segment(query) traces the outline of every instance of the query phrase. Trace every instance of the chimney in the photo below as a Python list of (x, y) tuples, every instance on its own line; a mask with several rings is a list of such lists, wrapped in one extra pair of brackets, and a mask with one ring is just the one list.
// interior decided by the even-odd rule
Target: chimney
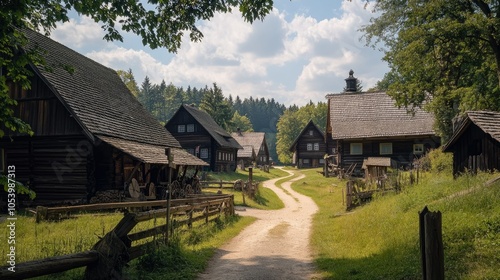
[(346, 87), (344, 91), (347, 92), (356, 92), (357, 90), (357, 78), (356, 78), (353, 76), (354, 72), (352, 69), (349, 72), (349, 77), (345, 79), (346, 83)]

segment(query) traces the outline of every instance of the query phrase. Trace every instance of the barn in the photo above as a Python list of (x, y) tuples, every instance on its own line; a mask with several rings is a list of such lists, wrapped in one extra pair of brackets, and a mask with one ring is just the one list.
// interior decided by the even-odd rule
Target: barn
[[(167, 181), (168, 169), (186, 165), (200, 166), (206, 164), (183, 151), (179, 143), (143, 107), (131, 93), (114, 70), (104, 66), (32, 30), (24, 30), (29, 43), (27, 48), (40, 48), (47, 67), (41, 67), (33, 64), (29, 66), (33, 74), (31, 78), (31, 89), (25, 90), (18, 84), (9, 81), (9, 95), (19, 104), (14, 109), (14, 114), (31, 126), (34, 136), (11, 133), (0, 138), (1, 167), (4, 173), (6, 166), (15, 165), (16, 179), (36, 192), (35, 205), (88, 203), (98, 192), (111, 191), (117, 196), (122, 195), (127, 196), (128, 187), (134, 179), (142, 185)], [(169, 160), (166, 155), (166, 149), (170, 149), (174, 157)], [(114, 197), (117, 201), (122, 198)]]
[(487, 171), (500, 170), (500, 112), (486, 111), (467, 111), (463, 119), (458, 125), (450, 139), (443, 148), (444, 152), (453, 152), (453, 174), (456, 175), (468, 171), (475, 173), (479, 171)]

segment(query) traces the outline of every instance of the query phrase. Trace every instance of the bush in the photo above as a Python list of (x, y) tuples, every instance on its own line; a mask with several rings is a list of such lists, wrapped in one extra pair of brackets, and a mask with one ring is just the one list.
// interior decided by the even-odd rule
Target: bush
[(451, 153), (443, 153), (441, 149), (433, 149), (425, 156), (429, 158), (431, 169), (431, 171), (439, 173), (443, 172), (447, 172), (451, 173), (452, 171), (453, 162), (453, 158)]

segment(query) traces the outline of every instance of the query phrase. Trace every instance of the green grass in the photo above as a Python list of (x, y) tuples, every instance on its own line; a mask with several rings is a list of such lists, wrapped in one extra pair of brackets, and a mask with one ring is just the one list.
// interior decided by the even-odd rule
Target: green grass
[[(280, 209), (284, 207), (283, 203), (275, 193), (269, 189), (262, 186), (260, 182), (258, 191), (254, 199), (245, 196), (245, 203), (243, 203), (243, 195), (241, 191), (237, 191), (231, 188), (224, 188), (221, 190), (223, 194), (234, 194), (235, 205), (240, 206), (248, 206), (253, 208), (271, 210)], [(248, 181), (248, 167), (246, 171), (238, 170), (233, 173), (209, 173), (209, 180), (213, 180), (234, 181), (240, 179), (244, 181)], [(269, 173), (264, 172), (254, 167), (253, 176), (253, 180), (261, 182), (267, 180), (286, 176), (289, 174), (277, 168), (271, 168)], [(219, 189), (212, 188), (203, 189), (203, 192), (217, 192)]]
[[(314, 170), (304, 170), (307, 177), (293, 184), (294, 189), (312, 197), (318, 205), (320, 209), (313, 221), (312, 245), (316, 255), (314, 261), (325, 279), (421, 279), (418, 228), (418, 213), (428, 204), (430, 211), (441, 211), (443, 216), (443, 237), (445, 257), (445, 274), (447, 279), (496, 279), (500, 273), (500, 191), (500, 183), (487, 187), (474, 189), (473, 186), (481, 186), (492, 174), (481, 174), (475, 177), (463, 176), (454, 181), (450, 176), (434, 174), (425, 174), (419, 184), (409, 187), (404, 187), (401, 193), (375, 197), (373, 201), (346, 213), (342, 202), (342, 189), (346, 184), (335, 178), (324, 178)], [(464, 194), (452, 196), (462, 190)], [(337, 186), (330, 189), (333, 183)]]

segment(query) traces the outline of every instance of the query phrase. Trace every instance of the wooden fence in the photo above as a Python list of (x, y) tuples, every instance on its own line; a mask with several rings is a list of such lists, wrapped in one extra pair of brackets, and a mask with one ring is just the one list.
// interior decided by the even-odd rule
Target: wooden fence
[[(129, 261), (146, 254), (147, 248), (158, 241), (158, 236), (163, 234), (168, 242), (168, 233), (176, 228), (186, 225), (190, 228), (194, 222), (203, 220), (207, 223), (222, 214), (227, 215), (234, 215), (234, 195), (218, 195), (220, 196), (200, 197), (188, 199), (171, 200), (172, 206), (167, 208), (165, 200), (162, 208), (148, 211), (133, 213), (127, 213), (114, 229), (97, 242), (91, 250), (83, 252), (53, 257), (16, 264), (15, 272), (8, 271), (8, 266), (0, 267), (0, 279), (25, 279), (55, 273), (86, 266), (85, 279), (121, 279), (122, 269)], [(157, 218), (164, 218), (168, 216), (166, 224), (131, 234), (132, 229), (139, 223)], [(75, 206), (62, 209), (47, 208), (47, 212), (67, 211), (72, 210), (85, 211), (89, 209), (82, 206)], [(157, 205), (160, 201), (136, 202), (136, 204), (123, 204), (119, 207), (145, 207), (142, 205)], [(132, 242), (142, 241), (146, 238), (154, 239), (132, 247)], [(117, 208), (117, 203), (113, 203), (114, 207), (101, 205), (101, 209)], [(93, 208), (97, 210), (96, 205), (85, 205)], [(176, 219), (172, 220), (173, 215)]]

